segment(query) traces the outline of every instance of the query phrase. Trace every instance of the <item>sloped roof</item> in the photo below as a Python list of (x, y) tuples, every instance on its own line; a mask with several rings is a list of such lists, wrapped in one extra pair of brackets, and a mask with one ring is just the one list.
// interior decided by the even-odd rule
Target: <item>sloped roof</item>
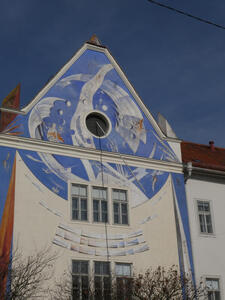
[(209, 142), (209, 145), (206, 145), (189, 142), (183, 141), (181, 144), (182, 161), (185, 163), (190, 162), (192, 162), (193, 167), (198, 167), (207, 169), (211, 169), (216, 170), (225, 171), (225, 149), (223, 148), (216, 147), (214, 146), (214, 142)]

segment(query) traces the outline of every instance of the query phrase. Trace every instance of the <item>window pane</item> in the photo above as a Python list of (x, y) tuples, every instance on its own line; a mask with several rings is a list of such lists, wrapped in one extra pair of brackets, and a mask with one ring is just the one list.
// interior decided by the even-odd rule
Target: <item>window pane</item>
[(209, 233), (213, 233), (212, 227), (211, 216), (210, 215), (206, 215), (206, 219), (207, 231)]
[(73, 261), (72, 264), (72, 272), (75, 273), (79, 273), (79, 262), (77, 261)]
[(219, 290), (219, 280), (217, 279), (206, 279), (206, 285), (208, 289), (213, 290)]
[(79, 299), (80, 295), (79, 297), (80, 294), (79, 289), (73, 289), (72, 294), (72, 299), (75, 300)]
[(110, 283), (110, 277), (106, 276), (108, 277), (104, 277), (104, 288), (106, 289), (110, 289), (111, 284)]
[(122, 201), (126, 201), (126, 192), (124, 191), (120, 191), (120, 200)]
[(220, 300), (220, 292), (216, 291), (215, 294), (215, 300)]
[(131, 276), (131, 266), (130, 264), (116, 263), (116, 267), (115, 271), (117, 276)]
[(80, 196), (86, 196), (87, 194), (87, 188), (82, 186), (80, 186)]
[(106, 199), (106, 190), (104, 189), (99, 189), (99, 198), (102, 199)]
[(123, 269), (123, 275), (126, 276), (131, 276), (131, 265), (126, 264), (128, 265), (124, 264)]
[(73, 289), (79, 289), (80, 284), (79, 280), (79, 276), (77, 275), (73, 275), (72, 278)]
[(78, 220), (79, 218), (79, 212), (77, 210), (73, 210), (72, 213), (72, 219), (74, 220)]
[(107, 212), (107, 202), (106, 201), (102, 201), (101, 203), (101, 207), (102, 211)]
[(104, 262), (102, 263), (103, 267), (102, 270), (102, 274), (107, 275), (111, 274), (110, 273), (110, 269), (109, 262)]
[(104, 300), (108, 300), (111, 299), (111, 291), (110, 278), (108, 277), (104, 277)]
[(101, 263), (99, 262), (95, 262), (95, 274), (101, 274)]
[(203, 206), (204, 204), (204, 210), (205, 212), (209, 212), (210, 210), (209, 203), (208, 202), (204, 202)]
[(81, 220), (87, 220), (87, 211), (81, 211)]
[(99, 220), (99, 213), (98, 212), (94, 212), (93, 215), (94, 222), (98, 222)]
[(114, 214), (114, 222), (115, 224), (119, 224), (119, 215), (118, 214)]
[(95, 276), (94, 280), (95, 290), (95, 300), (102, 300), (102, 290), (101, 277), (99, 276)]
[(74, 209), (78, 209), (78, 198), (77, 197), (73, 197), (72, 200), (72, 208)]
[(198, 201), (198, 210), (200, 211), (204, 211), (204, 205), (202, 201)]
[(87, 210), (87, 199), (85, 198), (81, 198), (81, 209), (86, 210)]
[(107, 213), (102, 213), (102, 222), (108, 222), (108, 217)]
[(93, 188), (93, 198), (95, 198), (99, 199), (100, 193), (99, 195), (99, 190), (97, 188)]
[(72, 184), (72, 186), (71, 191), (73, 195), (79, 195), (79, 186)]
[(99, 211), (99, 201), (97, 200), (93, 200), (93, 207), (94, 211)]
[(81, 264), (81, 273), (84, 274), (88, 274), (88, 262), (86, 261), (82, 261)]
[(89, 293), (89, 285), (88, 276), (83, 276), (81, 277), (82, 287), (82, 300), (84, 300), (88, 299)]
[(127, 204), (121, 204), (122, 212), (122, 214), (127, 214)]
[(118, 190), (113, 190), (113, 199), (115, 200), (119, 200), (119, 194)]
[(202, 233), (205, 233), (206, 231), (206, 227), (205, 224), (206, 226), (205, 222), (204, 215), (200, 214), (199, 215), (200, 229)]
[(214, 293), (209, 291), (208, 294), (208, 300), (215, 300), (214, 297), (213, 293), (214, 295)]
[(119, 204), (117, 203), (113, 203), (113, 205), (114, 213), (119, 214)]
[(107, 199), (106, 192), (105, 188), (103, 191), (102, 189), (102, 197), (103, 199)]
[(128, 224), (128, 219), (127, 215), (122, 215), (122, 224)]

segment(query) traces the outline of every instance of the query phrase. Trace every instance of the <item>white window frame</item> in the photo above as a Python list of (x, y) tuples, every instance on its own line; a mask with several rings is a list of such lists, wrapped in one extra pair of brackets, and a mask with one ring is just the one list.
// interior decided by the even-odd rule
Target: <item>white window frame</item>
[[(116, 226), (120, 225), (121, 226), (129, 226), (129, 218), (130, 214), (129, 209), (129, 202), (128, 191), (126, 189), (120, 188), (111, 188), (112, 200), (112, 224)], [(126, 196), (126, 201), (121, 200), (113, 198), (113, 194), (114, 190), (122, 191), (125, 192)], [(127, 206), (127, 223), (122, 224), (122, 214), (123, 216), (122, 209), (122, 204), (126, 204)], [(119, 206), (119, 223), (115, 223), (114, 216), (114, 203), (117, 203)]]
[[(215, 237), (215, 233), (214, 216), (213, 209), (212, 200), (204, 199), (200, 198), (196, 198), (195, 200), (196, 214), (199, 235), (204, 237)], [(202, 232), (201, 229), (200, 220), (199, 216), (201, 213), (198, 208), (198, 203), (200, 202), (204, 202), (209, 204), (209, 206), (210, 212), (209, 212), (211, 219), (212, 233), (208, 232)], [(207, 215), (207, 213), (202, 213), (205, 215)], [(206, 220), (205, 221), (206, 223)]]
[[(118, 284), (120, 285), (120, 289), (118, 290), (117, 291), (117, 295), (118, 299), (122, 300), (126, 300), (129, 295), (129, 288), (132, 288), (129, 284), (130, 281), (130, 284), (133, 276), (133, 264), (128, 262), (115, 262), (115, 266), (114, 273), (116, 282), (116, 289), (118, 289)], [(116, 273), (116, 269), (117, 265), (125, 265), (130, 267), (130, 273), (129, 275), (123, 274), (118, 274)]]
[[(72, 277), (72, 285), (71, 289), (72, 293), (71, 298), (73, 300), (81, 300), (83, 299), (82, 294), (82, 277), (87, 277), (88, 279), (88, 291), (90, 291), (90, 262), (89, 260), (79, 259), (75, 258), (77, 259), (72, 259), (72, 267), (71, 271)], [(75, 261), (80, 263), (82, 262), (86, 262), (88, 266), (88, 272), (86, 273), (79, 272), (77, 273), (73, 272), (73, 262), (75, 262)], [(74, 277), (77, 276), (79, 277), (79, 298), (76, 297), (75, 299), (73, 296), (73, 289), (74, 291), (73, 282), (73, 277)], [(89, 295), (88, 298), (86, 299), (89, 299)]]
[[(113, 185), (103, 185), (105, 186), (95, 184), (85, 183), (78, 181), (69, 181), (68, 184), (68, 211), (68, 217), (72, 223), (82, 223), (93, 224), (97, 226), (102, 226), (102, 223), (106, 223), (103, 221), (97, 221), (99, 222), (94, 221), (93, 212), (93, 204), (92, 189), (95, 188), (104, 188), (106, 189), (107, 197), (107, 209), (108, 217), (107, 224), (111, 226), (117, 226), (115, 227), (121, 226), (125, 227), (130, 226), (130, 215), (131, 215), (129, 202), (130, 196), (129, 190), (125, 188), (119, 188)], [(74, 185), (78, 185), (85, 186), (87, 189), (87, 220), (75, 219), (72, 218), (72, 187), (73, 183)], [(126, 194), (127, 213), (128, 223), (126, 224), (118, 223), (114, 223), (113, 191), (114, 190), (121, 190), (125, 192)]]
[[(111, 295), (112, 285), (112, 278), (111, 273), (112, 267), (112, 263), (111, 261), (95, 260), (93, 262), (93, 267), (94, 285), (94, 291), (95, 289), (95, 279), (96, 277), (100, 279), (101, 291), (101, 299), (104, 300), (108, 300), (105, 296), (104, 298), (105, 284), (105, 278), (109, 279), (110, 289), (110, 293)], [(95, 273), (95, 263), (99, 263), (103, 264), (104, 263), (109, 265), (109, 274), (100, 273), (100, 274)]]
[[(206, 284), (207, 280), (218, 281), (219, 289), (213, 290), (215, 289), (209, 289), (207, 292), (207, 296), (208, 294), (208, 292), (219, 292), (220, 294), (220, 300), (224, 299), (223, 298), (223, 292), (221, 283), (221, 279), (220, 276), (216, 276), (208, 275), (203, 277), (205, 277), (205, 284), (206, 288), (207, 288)], [(214, 294), (214, 299), (212, 300), (215, 300), (215, 296)]]
[[(70, 217), (71, 221), (76, 222), (89, 222), (89, 190), (89, 186), (85, 184), (77, 182), (78, 183), (72, 182), (68, 184), (70, 184)], [(81, 214), (81, 200), (82, 196), (78, 195), (72, 194), (72, 185), (82, 186), (86, 188), (87, 196), (86, 194), (87, 208), (87, 219), (83, 220), (82, 221)], [(79, 198), (78, 203), (78, 212), (79, 216), (78, 219), (73, 219), (73, 196), (75, 197), (77, 196)]]
[[(91, 186), (92, 191), (91, 196), (92, 206), (92, 219), (93, 223), (105, 223), (109, 224), (109, 204), (110, 204), (108, 195), (109, 193), (109, 189), (106, 187), (95, 186)], [(95, 189), (104, 190), (106, 191), (106, 199), (100, 198), (95, 198), (93, 194), (93, 190)], [(98, 201), (99, 203), (99, 212), (98, 210), (99, 216), (99, 220), (94, 220), (94, 200)], [(102, 202), (106, 202), (107, 204), (107, 221), (104, 221), (102, 217), (103, 217), (102, 212)]]

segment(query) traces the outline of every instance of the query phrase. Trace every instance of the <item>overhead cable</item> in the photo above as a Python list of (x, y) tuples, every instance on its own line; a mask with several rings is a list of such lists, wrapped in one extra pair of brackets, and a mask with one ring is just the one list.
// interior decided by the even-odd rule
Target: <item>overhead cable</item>
[(225, 26), (220, 25), (210, 21), (191, 14), (178, 9), (172, 7), (161, 3), (154, 0), (147, 0), (151, 3), (161, 7), (166, 8), (177, 13), (181, 14), (194, 19), (207, 24), (217, 27), (221, 29), (225, 29)]

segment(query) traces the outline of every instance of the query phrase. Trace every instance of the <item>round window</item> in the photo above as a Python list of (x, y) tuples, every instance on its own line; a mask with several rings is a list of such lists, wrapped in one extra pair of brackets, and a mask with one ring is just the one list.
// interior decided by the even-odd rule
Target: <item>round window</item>
[(98, 137), (102, 137), (106, 136), (109, 130), (109, 123), (107, 119), (103, 114), (97, 112), (93, 112), (89, 114), (88, 114), (86, 118), (86, 125), (89, 131), (94, 135)]

